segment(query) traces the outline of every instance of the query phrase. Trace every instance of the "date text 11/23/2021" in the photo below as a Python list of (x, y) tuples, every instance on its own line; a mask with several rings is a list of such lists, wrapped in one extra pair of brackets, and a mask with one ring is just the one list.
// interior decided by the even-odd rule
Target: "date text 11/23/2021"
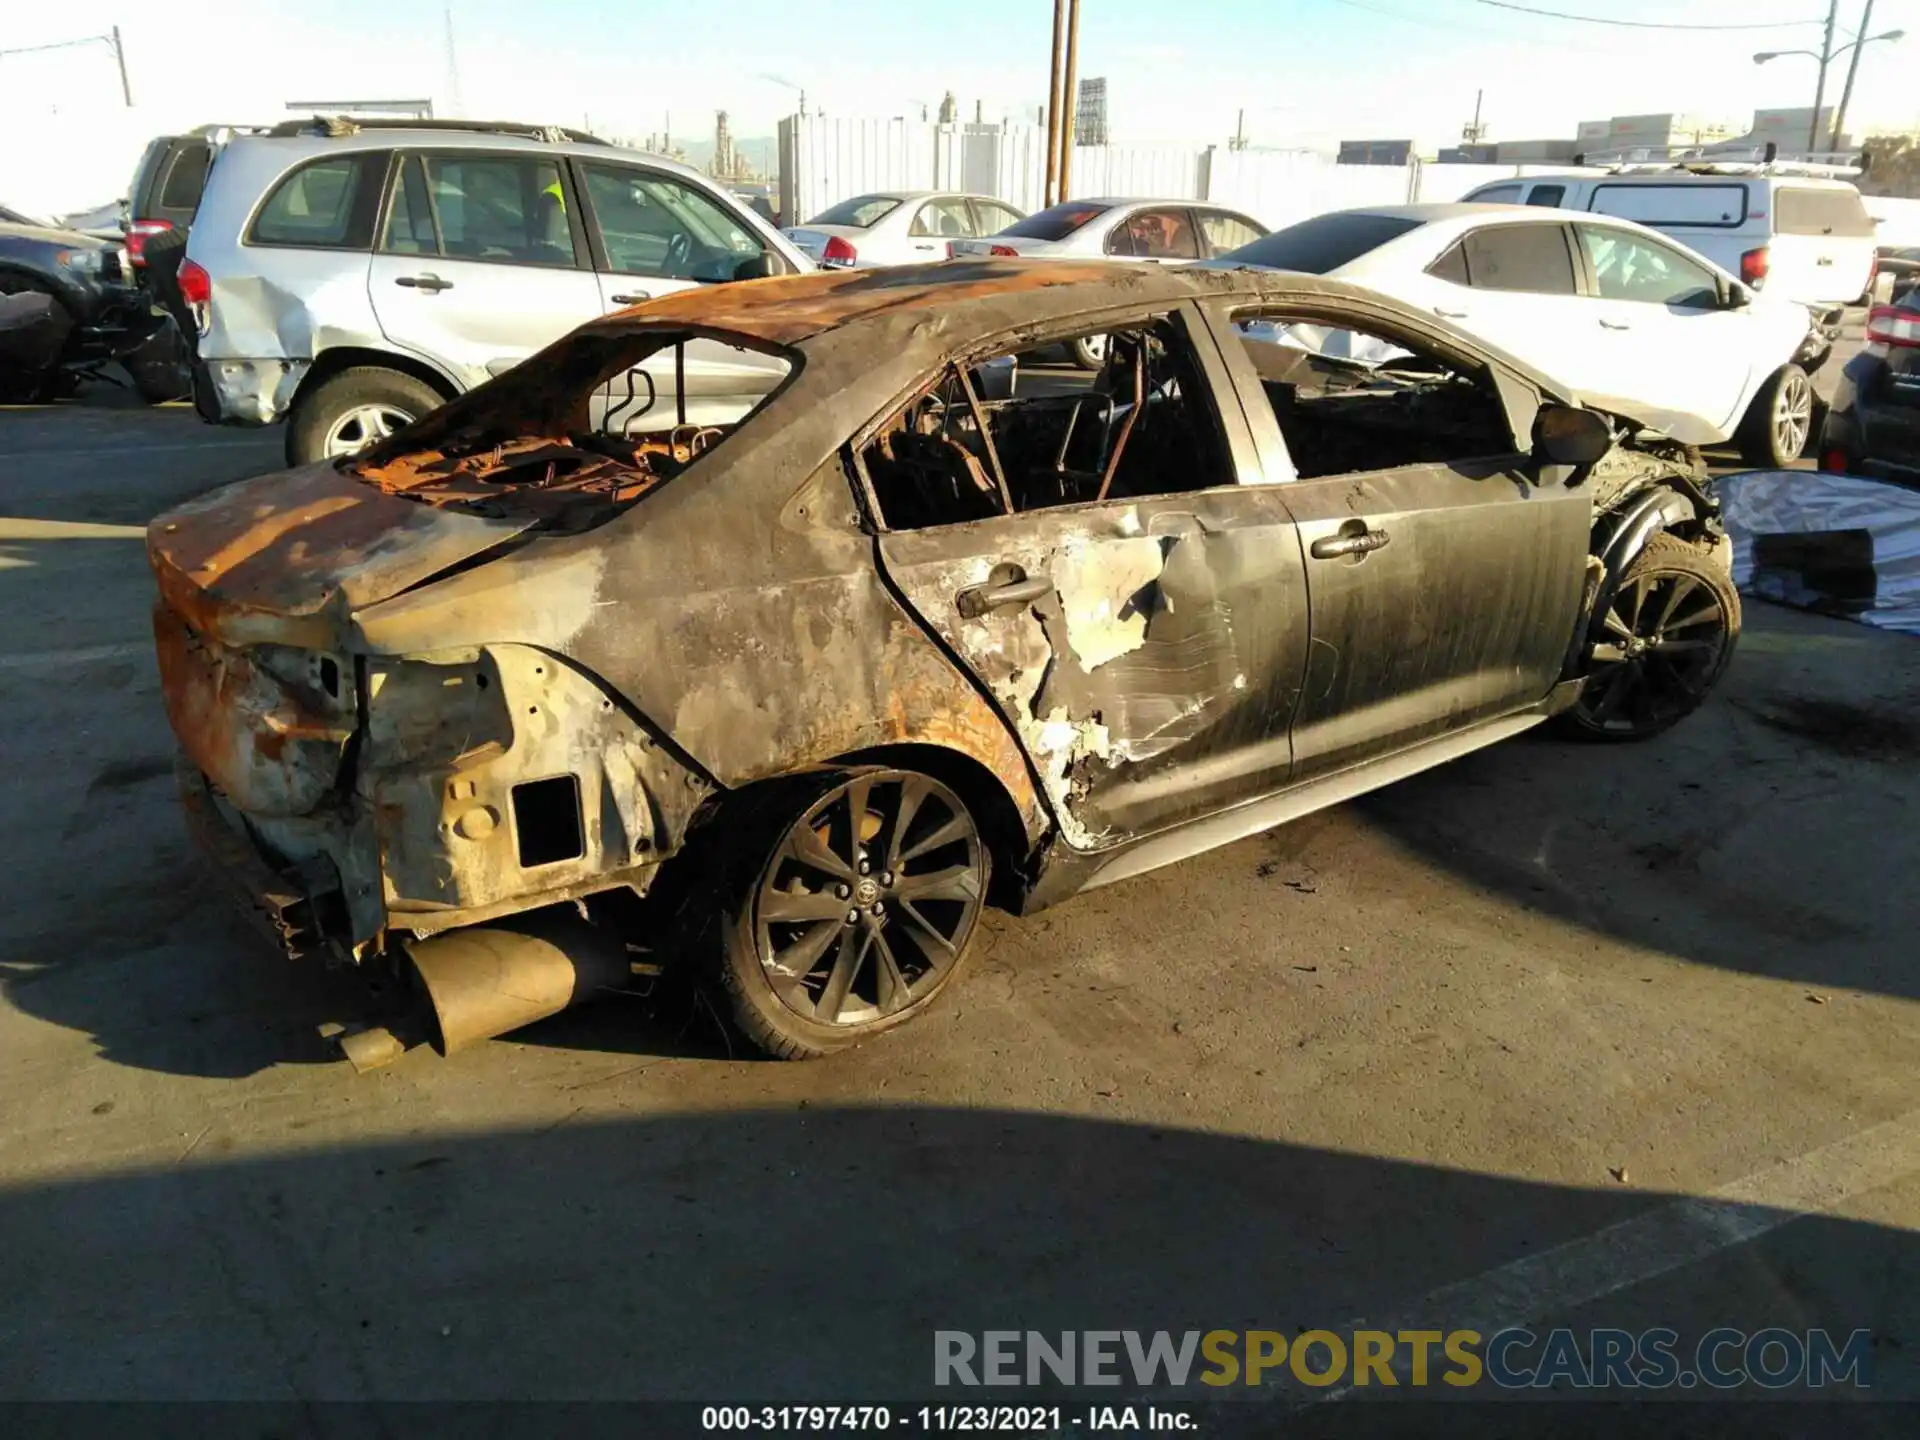
[(1088, 1431), (1181, 1433), (1199, 1428), (1197, 1418), (1181, 1408), (1146, 1405), (1063, 1406), (962, 1404), (917, 1407), (776, 1405), (772, 1406), (705, 1406), (701, 1412), (701, 1428), (706, 1431), (767, 1432), (1033, 1433), (1054, 1434), (1067, 1427)]

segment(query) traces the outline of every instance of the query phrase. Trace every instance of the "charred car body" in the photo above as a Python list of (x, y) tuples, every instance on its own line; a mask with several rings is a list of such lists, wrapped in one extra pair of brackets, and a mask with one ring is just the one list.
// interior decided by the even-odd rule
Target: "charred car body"
[[(1661, 731), (1700, 703), (1730, 656), (1740, 619), (1714, 506), (1684, 441), (1579, 407), (1553, 383), (1393, 300), (1313, 276), (994, 261), (757, 281), (676, 296), (601, 319), (366, 453), (228, 487), (157, 519), (150, 530), (160, 664), (190, 812), (204, 839), (289, 949), (378, 965), (410, 954), (439, 1011), (442, 1048), (528, 1020), (623, 972), (635, 947), (679, 954), (710, 941), (742, 1028), (773, 1054), (831, 1051), (918, 1013), (956, 973), (983, 904), (1024, 911), (1264, 829), (1552, 718), (1584, 735), (1637, 737)], [(741, 421), (686, 425), (692, 345), (738, 346), (782, 361), (787, 377)], [(1402, 353), (1375, 367), (1247, 338), (1298, 323), (1380, 335)], [(1105, 336), (1104, 369), (1039, 387), (1005, 383), (1012, 356)], [(496, 921), (576, 901), (533, 939)]]

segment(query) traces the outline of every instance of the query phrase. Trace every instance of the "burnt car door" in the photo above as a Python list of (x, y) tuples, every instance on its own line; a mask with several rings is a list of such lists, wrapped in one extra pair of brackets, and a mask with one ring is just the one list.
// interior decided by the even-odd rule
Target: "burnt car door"
[(1071, 844), (1095, 850), (1284, 785), (1292, 767), (1287, 729), (1297, 698), (1308, 638), (1305, 578), (1292, 520), (1279, 493), (1259, 483), (1258, 455), (1227, 383), (1220, 355), (1196, 311), (1184, 309), (1103, 320), (1088, 332), (1116, 336), (1099, 373), (1020, 375), (1018, 399), (991, 393), (1002, 356), (971, 371), (949, 366), (854, 447), (886, 577), (905, 602), (971, 672), (1016, 734)]
[(1487, 360), (1369, 309), (1322, 299), (1307, 313), (1220, 304), (1209, 310), (1268, 470), (1294, 475), (1278, 488), (1299, 528), (1312, 621), (1310, 654), (1292, 730), (1295, 781), (1304, 782), (1431, 738), (1537, 706), (1557, 684), (1581, 603), (1589, 541), (1590, 499), (1586, 486), (1545, 483), (1516, 427), (1530, 428), (1538, 394)]

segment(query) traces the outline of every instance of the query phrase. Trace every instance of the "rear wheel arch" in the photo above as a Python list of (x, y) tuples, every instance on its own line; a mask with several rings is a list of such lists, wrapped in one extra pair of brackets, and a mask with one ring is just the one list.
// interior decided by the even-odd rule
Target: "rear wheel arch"
[(418, 379), (441, 395), (443, 402), (462, 394), (462, 388), (453, 378), (429, 363), (401, 353), (357, 346), (337, 346), (323, 350), (312, 363), (292, 397), (290, 411), (322, 384), (347, 370), (366, 367), (389, 369)]

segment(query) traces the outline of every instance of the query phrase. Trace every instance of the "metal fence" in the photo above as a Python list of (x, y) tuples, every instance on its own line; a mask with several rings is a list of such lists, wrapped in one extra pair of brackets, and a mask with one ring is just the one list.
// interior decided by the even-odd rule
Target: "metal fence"
[[(1322, 212), (1351, 206), (1456, 199), (1482, 182), (1555, 167), (1478, 165), (1342, 166), (1313, 153), (1125, 146), (1078, 146), (1073, 153), (1069, 197), (1111, 196), (1206, 200), (1235, 207), (1273, 229)], [(881, 120), (795, 115), (780, 122), (782, 223), (795, 224), (843, 199), (873, 191), (949, 189), (996, 196), (1029, 213), (1043, 205), (1046, 132), (1032, 124), (941, 124), (903, 119)]]

